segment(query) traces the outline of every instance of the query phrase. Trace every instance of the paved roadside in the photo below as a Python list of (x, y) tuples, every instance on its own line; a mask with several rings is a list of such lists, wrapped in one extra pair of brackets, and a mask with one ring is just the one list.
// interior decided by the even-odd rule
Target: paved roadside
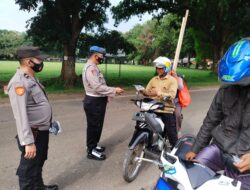
[[(131, 183), (125, 182), (122, 177), (122, 167), (125, 153), (126, 153), (128, 144), (134, 131), (134, 124), (131, 118), (134, 112), (139, 110), (129, 99), (135, 96), (134, 91), (131, 90), (122, 96), (116, 97), (108, 104), (104, 128), (100, 144), (106, 146), (107, 161), (99, 162), (86, 159), (86, 120), (81, 101), (83, 98), (83, 94), (50, 95), (53, 111), (54, 118), (60, 121), (63, 128), (63, 132), (57, 136), (50, 135), (49, 156), (44, 168), (44, 180), (46, 184), (51, 184), (55, 183), (59, 184), (60, 190), (81, 190), (85, 189), (106, 190), (139, 190), (143, 187), (147, 190), (151, 190), (160, 174), (158, 168), (151, 164), (143, 163), (143, 166), (136, 180)], [(10, 189), (14, 190), (18, 190), (18, 180), (15, 174), (18, 165), (20, 153), (17, 148), (14, 137), (16, 133), (15, 121), (7, 98), (5, 104), (0, 104), (0, 132), (1, 136), (0, 141), (0, 190)], [(182, 130), (183, 134), (196, 134), (203, 121), (216, 90), (213, 86), (212, 88), (202, 88), (190, 89), (192, 100), (192, 104), (183, 110), (184, 117)]]
[[(84, 96), (84, 94), (82, 93), (60, 93), (56, 94), (52, 93), (48, 93), (48, 95), (50, 102), (60, 102), (72, 100), (83, 100)], [(207, 91), (214, 90), (218, 89), (219, 86), (201, 86), (199, 87), (193, 87), (189, 89), (190, 92), (203, 91)], [(118, 98), (131, 97), (135, 96), (135, 90), (131, 89), (128, 89), (123, 95), (115, 97)], [(8, 97), (8, 96), (4, 97), (0, 97), (0, 107), (2, 107), (9, 106), (10, 104)]]

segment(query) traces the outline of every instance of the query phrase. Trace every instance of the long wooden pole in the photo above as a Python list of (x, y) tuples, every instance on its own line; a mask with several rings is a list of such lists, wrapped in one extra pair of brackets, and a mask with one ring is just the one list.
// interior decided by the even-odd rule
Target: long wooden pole
[(177, 46), (176, 50), (175, 55), (173, 66), (173, 70), (175, 70), (176, 71), (179, 59), (179, 57), (181, 49), (183, 39), (186, 25), (188, 17), (189, 11), (190, 10), (186, 10), (186, 13), (184, 18), (183, 16), (181, 28), (180, 32)]

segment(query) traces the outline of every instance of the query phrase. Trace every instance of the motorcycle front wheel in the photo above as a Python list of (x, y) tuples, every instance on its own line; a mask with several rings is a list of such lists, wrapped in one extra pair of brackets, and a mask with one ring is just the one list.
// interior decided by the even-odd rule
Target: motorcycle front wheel
[(128, 151), (126, 152), (123, 164), (123, 176), (124, 180), (128, 182), (132, 182), (137, 176), (139, 172), (141, 165), (142, 160), (136, 160), (136, 158), (143, 158), (144, 156), (144, 152), (145, 142), (138, 144), (133, 148), (135, 149), (128, 149)]

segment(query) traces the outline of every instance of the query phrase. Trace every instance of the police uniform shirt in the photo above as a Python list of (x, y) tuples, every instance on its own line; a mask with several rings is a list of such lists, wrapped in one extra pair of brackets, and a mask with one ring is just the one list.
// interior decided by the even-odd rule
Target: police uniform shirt
[(89, 61), (88, 61), (83, 69), (82, 78), (86, 94), (87, 95), (97, 97), (108, 96), (112, 97), (115, 96), (115, 88), (113, 87), (108, 87), (105, 80), (103, 75), (99, 69), (96, 64), (94, 64)]
[(52, 110), (51, 106), (43, 89), (44, 87), (34, 78), (29, 76), (19, 69), (17, 71), (10, 81), (8, 85), (8, 92), (14, 116), (16, 122), (18, 137), (21, 145), (25, 145), (29, 144), (34, 143), (34, 139), (31, 128), (38, 128), (38, 130), (47, 130), (49, 129), (52, 116)]

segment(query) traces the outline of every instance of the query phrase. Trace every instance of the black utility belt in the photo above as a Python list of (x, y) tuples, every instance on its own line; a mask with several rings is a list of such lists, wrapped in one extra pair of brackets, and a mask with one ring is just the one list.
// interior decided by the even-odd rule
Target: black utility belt
[(50, 131), (48, 130), (39, 130), (39, 128), (31, 128), (33, 135), (35, 141), (36, 139), (38, 135), (38, 134), (43, 133), (47, 133)]
[(101, 99), (106, 100), (107, 98), (107, 96), (92, 96), (86, 95), (85, 98), (94, 99)]

